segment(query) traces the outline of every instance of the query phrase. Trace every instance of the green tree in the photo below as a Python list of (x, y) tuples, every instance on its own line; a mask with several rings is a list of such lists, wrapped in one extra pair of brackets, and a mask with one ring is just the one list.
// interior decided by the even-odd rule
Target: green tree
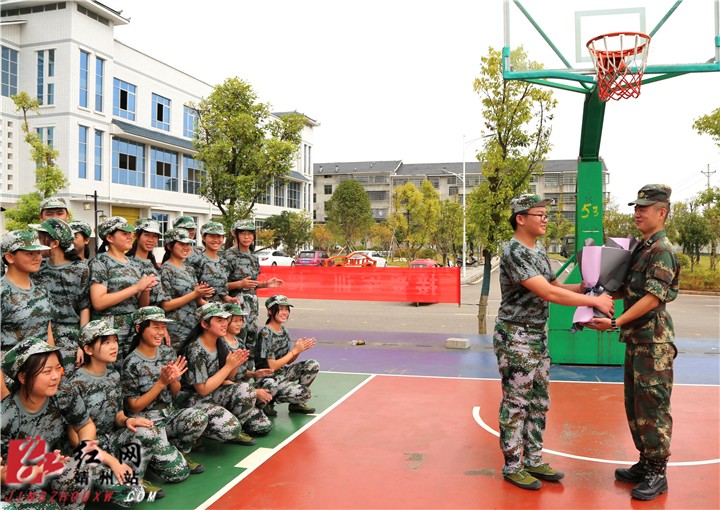
[[(513, 197), (530, 190), (530, 178), (541, 173), (542, 163), (551, 146), (550, 141), (552, 112), (556, 104), (552, 91), (522, 81), (507, 81), (503, 80), (501, 52), (490, 47), (487, 55), (481, 58), (481, 74), (474, 82), (474, 90), (481, 96), (485, 144), (478, 156), (485, 179), (469, 194), (471, 226), (471, 231), (482, 251), (484, 267), (484, 276), (478, 311), (478, 329), (481, 334), (487, 333), (486, 320), (492, 258), (498, 255), (501, 247), (513, 234), (508, 219), (511, 214), (509, 203)], [(521, 47), (511, 52), (511, 65), (516, 69), (538, 69), (542, 65), (528, 60), (525, 50)]]
[(361, 184), (354, 180), (350, 179), (342, 182), (335, 190), (330, 200), (326, 202), (327, 225), (334, 234), (341, 239), (348, 251), (354, 251), (357, 244), (366, 238), (374, 222), (369, 198), (367, 193)]
[(260, 196), (267, 192), (273, 184), (284, 180), (295, 164), (305, 117), (297, 114), (284, 115), (279, 118), (271, 115), (269, 104), (259, 102), (257, 95), (250, 84), (238, 78), (229, 78), (198, 104), (192, 106), (197, 110), (198, 116), (194, 145), (197, 151), (195, 158), (203, 163), (204, 173), (198, 194), (221, 211), (223, 224), (228, 231), (236, 220), (249, 217)]
[(455, 249), (462, 244), (463, 212), (462, 205), (454, 200), (446, 199), (439, 202), (438, 218), (435, 231), (432, 237), (432, 241), (442, 256), (442, 261), (443, 265), (447, 265), (449, 257), (454, 254)]
[(700, 134), (705, 134), (710, 136), (715, 144), (720, 148), (720, 107), (709, 114), (704, 116), (702, 116), (695, 120), (692, 127)]
[(616, 202), (612, 201), (607, 204), (603, 214), (604, 241), (611, 237), (620, 238), (625, 238), (631, 235), (635, 237), (642, 237), (635, 224), (633, 213), (623, 213), (619, 211), (619, 207)]
[(393, 192), (393, 222), (400, 227), (396, 231), (396, 237), (405, 244), (407, 260), (413, 260), (421, 249), (429, 245), (437, 227), (437, 223), (439, 216), (440, 204), (439, 195), (430, 182), (426, 180), (421, 183), (420, 189), (410, 181), (401, 186), (397, 186)]
[(692, 201), (687, 204), (682, 202), (674, 205), (673, 210), (673, 219), (672, 228), (677, 243), (682, 247), (683, 251), (690, 259), (690, 271), (694, 271), (694, 265), (699, 261), (701, 249), (710, 242), (710, 237), (709, 226), (706, 218), (697, 212), (695, 204)]
[(698, 202), (703, 205), (703, 215), (707, 221), (710, 237), (710, 269), (715, 270), (717, 266), (718, 250), (718, 244), (720, 241), (720, 187), (713, 187), (705, 190), (698, 195)]
[(552, 243), (561, 246), (565, 236), (574, 233), (574, 223), (568, 220), (563, 213), (564, 205), (563, 195), (561, 194), (557, 204), (548, 208), (549, 220), (547, 224), (546, 234), (543, 241), (546, 251)]
[(325, 225), (319, 224), (315, 224), (312, 228), (311, 235), (314, 247), (329, 254), (330, 254), (335, 244), (333, 235), (329, 228)]
[(70, 185), (63, 172), (55, 163), (60, 153), (42, 141), (38, 133), (29, 129), (28, 116), (29, 111), (38, 114), (40, 104), (38, 98), (32, 98), (24, 91), (11, 97), (16, 107), (16, 111), (22, 114), (23, 121), (20, 127), (25, 135), (25, 141), (31, 146), (31, 159), (36, 163), (35, 176), (35, 191), (19, 197), (16, 208), (6, 211), (7, 222), (6, 227), (11, 230), (27, 228), (28, 224), (37, 222), (39, 213), (39, 205), (42, 200), (55, 194)]
[(370, 230), (370, 239), (373, 245), (379, 247), (380, 250), (389, 253), (391, 250), (393, 239), (393, 232), (388, 222), (384, 222), (380, 223), (375, 223)]
[(311, 239), (311, 221), (306, 211), (300, 212), (282, 211), (279, 215), (275, 215), (268, 218), (264, 221), (263, 228), (273, 230), (273, 239), (272, 246), (276, 247), (281, 243), (290, 256), (295, 256), (299, 248), (308, 243)]

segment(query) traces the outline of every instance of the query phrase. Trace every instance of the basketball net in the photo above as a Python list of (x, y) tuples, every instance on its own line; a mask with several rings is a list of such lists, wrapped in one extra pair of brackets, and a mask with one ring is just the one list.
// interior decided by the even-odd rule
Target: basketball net
[(604, 101), (639, 97), (643, 74), (645, 70), (651, 36), (636, 32), (618, 32), (598, 36), (590, 40), (586, 45), (590, 53), (597, 72), (597, 86), (599, 98)]

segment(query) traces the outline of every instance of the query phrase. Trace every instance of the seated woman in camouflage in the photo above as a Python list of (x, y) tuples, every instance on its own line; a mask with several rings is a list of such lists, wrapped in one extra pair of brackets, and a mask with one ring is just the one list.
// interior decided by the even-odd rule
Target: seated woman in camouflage
[(37, 231), (41, 243), (50, 247), (49, 251), (45, 252), (43, 261), (38, 272), (32, 275), (32, 281), (45, 287), (52, 305), (51, 313), (55, 343), (60, 349), (65, 375), (69, 377), (82, 362), (82, 352), (78, 345), (80, 328), (90, 320), (89, 284), (89, 266), (80, 260), (73, 242), (74, 236), (70, 227), (62, 219), (51, 218), (38, 225), (30, 225)]
[[(46, 466), (52, 466), (53, 476), (39, 477), (28, 485), (16, 484), (6, 478), (2, 489), (3, 501), (11, 502), (13, 491), (26, 493), (22, 501), (12, 501), (19, 508), (25, 503), (29, 503), (27, 493), (34, 492), (36, 501), (44, 496), (49, 499), (52, 494), (65, 494), (69, 499), (71, 494), (79, 492), (79, 501), (64, 508), (83, 508), (91, 489), (112, 494), (112, 502), (122, 506), (128, 506), (126, 501), (137, 501), (142, 499), (142, 489), (138, 484), (124, 485), (133, 475), (131, 468), (97, 446), (95, 425), (89, 416), (83, 402), (76, 392), (70, 391), (64, 395), (57, 394), (63, 374), (58, 348), (36, 338), (29, 338), (22, 341), (7, 353), (2, 365), (3, 370), (13, 381), (10, 395), (2, 401), (0, 418), (1, 424), (1, 445), (2, 457), (22, 455), (10, 441), (37, 438), (45, 441), (47, 451), (54, 452)], [(61, 454), (60, 449), (66, 429), (80, 441), (85, 441), (80, 462), (77, 454), (67, 458)], [(72, 455), (69, 450), (62, 454)], [(113, 476), (122, 483), (114, 482)]]
[(178, 357), (172, 347), (162, 344), (167, 332), (166, 325), (169, 321), (161, 308), (149, 306), (138, 309), (132, 317), (136, 334), (131, 344), (131, 351), (123, 363), (122, 372), (122, 385), (125, 415), (131, 417), (141, 417), (152, 421), (167, 441), (177, 449), (186, 460), (192, 474), (202, 473), (205, 467), (191, 460), (187, 456), (196, 442), (203, 434), (208, 424), (208, 415), (201, 409), (195, 407), (179, 408), (174, 405), (174, 398), (180, 391), (180, 377), (188, 369), (185, 357)]
[(275, 295), (264, 301), (268, 312), (267, 324), (259, 331), (258, 338), (256, 364), (257, 368), (271, 368), (274, 372), (272, 378), (264, 378), (259, 382), (259, 386), (265, 388), (272, 384), (277, 384), (277, 390), (273, 400), (278, 403), (289, 402), (289, 412), (308, 414), (316, 412), (307, 403), (311, 396), (310, 386), (319, 372), (319, 363), (313, 359), (296, 362), (301, 353), (315, 346), (315, 338), (301, 338), (293, 343), (284, 325), (289, 318), (291, 305), (286, 297), (282, 295)]
[(118, 341), (116, 331), (112, 329), (102, 320), (88, 322), (82, 329), (80, 340), (84, 354), (84, 365), (76, 371), (70, 381), (79, 392), (96, 427), (100, 447), (116, 454), (128, 450), (133, 463), (133, 469), (146, 492), (156, 492), (155, 499), (164, 497), (162, 490), (146, 482), (143, 478), (149, 463), (160, 477), (169, 482), (180, 482), (190, 475), (187, 463), (176, 448), (169, 443), (166, 436), (145, 417), (127, 417), (123, 410), (121, 379), (119, 372), (108, 365), (115, 362), (118, 352)]
[(238, 385), (227, 380), (229, 374), (246, 360), (249, 354), (245, 351), (237, 351), (228, 355), (223, 367), (219, 367), (217, 344), (219, 338), (225, 335), (230, 314), (224, 311), (220, 303), (209, 303), (197, 309), (195, 313), (198, 323), (179, 352), (187, 358), (188, 369), (182, 380), (182, 393), (177, 402), (203, 409), (209, 415), (209, 424), (205, 436), (216, 440), (249, 446), (255, 444), (255, 440), (243, 431), (243, 425), (255, 414), (260, 411), (255, 407), (256, 394), (254, 390), (245, 391)]
[(162, 261), (161, 278), (161, 287), (158, 299), (160, 307), (166, 312), (166, 316), (173, 320), (167, 326), (172, 346), (177, 352), (196, 324), (194, 313), (198, 306), (206, 304), (206, 300), (214, 294), (215, 290), (204, 282), (198, 283), (195, 271), (192, 266), (185, 264), (192, 251), (193, 241), (186, 230), (182, 228), (168, 230), (165, 235), (165, 254)]

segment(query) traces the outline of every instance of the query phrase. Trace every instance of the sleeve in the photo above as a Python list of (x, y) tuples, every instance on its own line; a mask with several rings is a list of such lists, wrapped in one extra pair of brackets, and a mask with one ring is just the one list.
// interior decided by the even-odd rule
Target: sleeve
[(89, 265), (90, 275), (90, 281), (91, 283), (95, 282), (103, 285), (108, 288), (109, 276), (109, 271), (106, 265), (103, 260), (103, 256), (97, 256), (91, 260)]
[(123, 364), (122, 391), (122, 399), (139, 398), (144, 392), (141, 391), (138, 383), (140, 375), (137, 365), (137, 358), (133, 356), (126, 358)]
[(518, 284), (529, 279), (542, 274), (540, 268), (535, 264), (529, 251), (518, 246), (511, 246), (508, 252), (505, 267), (507, 275), (513, 284)]
[(172, 299), (172, 283), (171, 270), (167, 270), (167, 272), (163, 266), (163, 268), (160, 273), (160, 282), (157, 287), (158, 291), (156, 297), (157, 303), (161, 303)]
[(91, 306), (90, 301), (89, 291), (90, 285), (90, 272), (89, 268), (86, 264), (82, 264), (82, 268), (80, 272), (80, 286), (79, 299), (77, 304), (78, 310), (82, 310)]
[(56, 400), (60, 408), (63, 417), (67, 423), (77, 429), (86, 425), (90, 418), (84, 402), (79, 392), (76, 388), (72, 387), (62, 396)]
[(678, 262), (676, 256), (671, 252), (667, 250), (662, 250), (653, 256), (647, 267), (646, 271), (645, 290), (655, 296), (662, 302), (668, 301), (669, 293), (676, 273), (678, 268)]
[(207, 361), (204, 356), (202, 350), (197, 348), (197, 343), (195, 342), (188, 349), (186, 354), (188, 370), (185, 374), (185, 378), (188, 385), (201, 384), (206, 382), (209, 378)]

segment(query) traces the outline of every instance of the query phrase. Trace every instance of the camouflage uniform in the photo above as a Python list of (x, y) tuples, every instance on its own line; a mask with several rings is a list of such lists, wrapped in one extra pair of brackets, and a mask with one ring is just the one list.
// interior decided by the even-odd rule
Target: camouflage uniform
[(128, 258), (134, 262), (139, 266), (142, 275), (154, 275), (158, 278), (158, 283), (154, 288), (150, 289), (149, 300), (149, 305), (157, 305), (160, 301), (159, 296), (161, 285), (161, 270), (156, 269), (155, 267), (149, 259), (143, 259), (136, 256), (132, 256)]
[(670, 401), (673, 383), (673, 362), (677, 352), (674, 342), (674, 331), (672, 319), (664, 306), (677, 297), (680, 267), (676, 256), (662, 229), (637, 247), (633, 253), (630, 270), (624, 282), (624, 309), (628, 309), (649, 292), (661, 301), (658, 307), (635, 320), (622, 326), (620, 340), (626, 343), (624, 374), (624, 397), (626, 414), (635, 446), (645, 459), (667, 459), (670, 455), (672, 424)]
[[(169, 442), (183, 453), (189, 453), (195, 443), (204, 432), (208, 424), (208, 415), (201, 409), (197, 407), (191, 407), (180, 409), (174, 406), (172, 393), (169, 387), (165, 387), (155, 399), (145, 409), (135, 414), (125, 405), (125, 413), (128, 417), (139, 416), (151, 420)], [(128, 355), (123, 364), (122, 377), (123, 397), (126, 401), (130, 398), (139, 398), (150, 390), (159, 379), (162, 367), (175, 360), (177, 356), (175, 352), (170, 346), (160, 345), (154, 358), (149, 358), (134, 350)]]
[(224, 259), (220, 256), (216, 259), (210, 258), (207, 253), (203, 253), (195, 267), (198, 282), (204, 282), (215, 289), (215, 293), (205, 300), (210, 301), (221, 302), (223, 297), (228, 295), (228, 290), (227, 286), (228, 280), (228, 271)]
[(556, 280), (547, 255), (538, 245), (533, 251), (514, 238), (504, 245), (500, 261), (500, 284), (502, 296), (493, 338), (493, 345), (498, 362), (503, 394), (499, 412), (500, 444), (505, 460), (503, 474), (517, 473), (525, 466), (538, 466), (542, 464), (541, 453), (547, 413), (550, 404), (549, 391), (549, 380), (550, 358), (547, 347), (547, 337), (545, 323), (548, 317), (548, 303), (524, 287), (521, 282), (541, 274), (549, 283)]
[[(273, 376), (269, 378), (264, 378), (258, 381), (258, 386), (270, 390), (273, 385), (277, 385), (274, 401), (280, 403), (303, 404), (309, 400), (311, 396), (310, 386), (319, 372), (320, 366), (316, 360), (298, 361), (284, 366), (274, 371)], [(285, 327), (281, 325), (281, 332), (277, 332), (266, 326), (259, 331), (258, 338), (256, 365), (260, 367), (267, 367), (267, 359), (279, 359), (288, 354), (294, 345)]]
[[(158, 297), (160, 303), (180, 297), (193, 292), (198, 282), (193, 269), (189, 265), (179, 269), (166, 261), (161, 268), (161, 290)], [(197, 323), (194, 313), (197, 308), (197, 302), (193, 300), (188, 303), (176, 309), (166, 312), (166, 317), (175, 321), (167, 323), (167, 327), (171, 340), (173, 348), (177, 351), (186, 340)]]
[[(200, 246), (195, 246), (188, 257), (185, 261), (184, 264), (193, 268), (197, 274), (200, 261), (204, 251), (204, 247)], [(195, 230), (197, 236), (197, 225), (191, 216), (181, 216), (174, 219), (172, 223), (173, 229), (182, 228), (187, 230), (190, 229)]]
[[(241, 251), (237, 248), (233, 247), (226, 250), (223, 255), (226, 266), (228, 272), (227, 281), (232, 282), (239, 281), (249, 277), (256, 281), (260, 273), (260, 267), (258, 257), (251, 253)], [(229, 292), (230, 297), (238, 297), (244, 309), (248, 314), (245, 323), (247, 347), (253, 355), (257, 350), (258, 327), (258, 310), (259, 308), (257, 294), (255, 289), (235, 289)]]
[(0, 279), (1, 285), (1, 332), (0, 341), (4, 353), (16, 345), (24, 338), (32, 337), (47, 340), (49, 327), (53, 313), (53, 308), (47, 290), (41, 285), (31, 282), (31, 289), (23, 289), (16, 286), (8, 280), (6, 275)]

